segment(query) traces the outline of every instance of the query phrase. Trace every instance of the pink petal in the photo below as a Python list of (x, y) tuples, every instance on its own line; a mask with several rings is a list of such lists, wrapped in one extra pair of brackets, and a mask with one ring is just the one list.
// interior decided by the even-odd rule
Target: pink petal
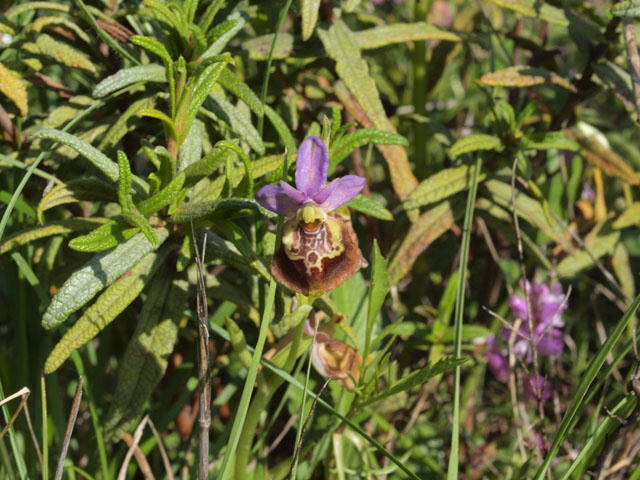
[(526, 299), (518, 295), (512, 295), (509, 299), (509, 305), (514, 314), (518, 317), (526, 321), (527, 319), (527, 308)]
[(354, 198), (364, 187), (366, 183), (366, 179), (362, 177), (354, 175), (348, 175), (338, 179), (339, 181), (337, 185), (333, 189), (325, 201), (320, 204), (320, 206), (327, 210), (332, 211)]
[(289, 198), (301, 206), (307, 199), (307, 195), (304, 193), (299, 191), (290, 185), (283, 181), (280, 181), (280, 185)]
[(265, 208), (283, 216), (287, 216), (294, 213), (298, 209), (298, 204), (290, 198), (281, 186), (277, 185), (266, 185), (259, 190), (255, 195), (256, 201)]
[(315, 136), (310, 136), (303, 141), (298, 151), (296, 163), (296, 170), (295, 179), (297, 190), (304, 193), (309, 197), (311, 197), (320, 191), (324, 185), (327, 179), (327, 174), (329, 165), (327, 149), (321, 139)]
[(327, 199), (333, 192), (340, 182), (340, 178), (337, 178), (328, 184), (312, 197), (313, 201), (318, 204), (324, 203)]

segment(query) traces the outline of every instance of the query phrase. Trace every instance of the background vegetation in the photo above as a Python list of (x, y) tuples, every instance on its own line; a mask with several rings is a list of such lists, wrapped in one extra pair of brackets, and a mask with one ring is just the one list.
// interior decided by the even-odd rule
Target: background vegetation
[[(69, 478), (207, 478), (317, 478), (640, 478), (640, 374), (636, 342), (636, 274), (640, 255), (639, 142), (640, 68), (634, 20), (640, 13), (640, 2), (413, 0), (185, 1), (71, 0), (59, 2), (5, 2), (0, 15), (0, 394), (4, 419), (0, 443), (0, 478), (49, 478), (68, 444), (63, 474)], [(347, 205), (368, 266), (329, 294), (307, 299), (277, 285), (268, 268), (283, 221), (253, 200), (259, 187), (293, 177), (297, 147), (309, 135), (321, 136), (329, 148), (329, 179), (352, 172), (368, 179), (365, 189)], [(364, 358), (353, 393), (331, 380), (314, 403), (326, 380), (308, 367), (312, 338), (302, 331), (310, 314)], [(203, 258), (202, 285), (206, 300), (198, 305), (196, 244)], [(554, 336), (560, 352), (544, 350), (544, 336)], [(209, 376), (203, 368), (204, 351), (209, 351)], [(65, 442), (70, 411), (73, 431)], [(210, 419), (210, 435), (199, 433)]]

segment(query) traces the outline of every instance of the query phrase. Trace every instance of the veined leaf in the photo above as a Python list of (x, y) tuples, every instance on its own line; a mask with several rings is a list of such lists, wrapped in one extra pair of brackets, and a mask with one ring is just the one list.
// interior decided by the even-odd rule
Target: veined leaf
[(321, 1), (319, 0), (302, 0), (301, 4), (302, 28), (302, 37), (303, 41), (308, 40), (312, 35), (316, 25)]
[(615, 3), (611, 8), (611, 14), (622, 17), (635, 18), (640, 17), (640, 2), (637, 0), (628, 0)]
[(375, 200), (361, 194), (359, 194), (346, 204), (349, 208), (382, 220), (389, 221), (393, 220), (393, 216), (392, 213)]
[(387, 131), (366, 128), (354, 131), (343, 136), (336, 142), (331, 145), (329, 151), (330, 166), (329, 169), (329, 175), (334, 171), (337, 165), (355, 149), (370, 143), (378, 145), (397, 145), (408, 146), (408, 140), (401, 135)]
[(634, 273), (631, 268), (630, 258), (628, 252), (623, 243), (619, 242), (614, 246), (612, 258), (612, 264), (613, 270), (621, 285), (623, 292), (630, 298), (634, 298), (636, 293), (634, 278)]
[(418, 256), (432, 243), (443, 234), (451, 228), (455, 220), (462, 212), (460, 208), (456, 205), (452, 206), (448, 200), (437, 205), (420, 216), (412, 225), (393, 258), (389, 266), (389, 282), (391, 286), (395, 285), (410, 271)]
[(45, 16), (43, 17), (39, 17), (28, 26), (27, 30), (36, 32), (40, 32), (43, 28), (51, 26), (60, 26), (74, 33), (79, 38), (83, 40), (87, 45), (91, 45), (91, 38), (77, 25), (64, 17), (58, 16)]
[(537, 132), (530, 135), (523, 144), (524, 148), (529, 148), (539, 150), (555, 149), (572, 151), (576, 152), (581, 150), (580, 145), (574, 141), (568, 138), (561, 132)]
[(96, 68), (87, 55), (65, 43), (60, 42), (45, 34), (39, 34), (35, 43), (31, 42), (25, 43), (22, 47), (26, 51), (33, 54), (46, 56), (51, 58), (60, 63), (69, 67), (83, 69), (95, 74), (97, 72)]
[(180, 172), (189, 166), (198, 162), (202, 156), (202, 141), (205, 131), (204, 125), (200, 120), (195, 119), (191, 126), (189, 131), (184, 141), (180, 147), (178, 154), (178, 160), (177, 171)]
[(153, 53), (158, 56), (164, 61), (166, 66), (170, 66), (173, 62), (171, 57), (168, 51), (165, 46), (156, 39), (152, 37), (137, 35), (132, 35), (129, 39), (130, 42), (143, 48)]
[(274, 127), (280, 137), (285, 148), (288, 154), (292, 156), (297, 152), (297, 147), (296, 142), (291, 131), (282, 117), (274, 110), (270, 106), (266, 105), (264, 107), (264, 113)]
[(209, 92), (210, 100), (208, 103), (215, 115), (229, 125), (234, 132), (243, 140), (247, 142), (252, 149), (260, 155), (265, 154), (265, 147), (260, 135), (249, 119), (245, 116), (233, 105), (222, 97), (213, 92)]
[(261, 260), (257, 259), (253, 260), (247, 258), (242, 255), (234, 244), (230, 241), (226, 240), (207, 229), (206, 231), (207, 251), (211, 252), (211, 257), (220, 259), (224, 263), (241, 271), (252, 274), (257, 273), (267, 280), (271, 280), (271, 275)]
[(105, 422), (105, 436), (112, 441), (119, 438), (131, 425), (142, 412), (145, 403), (165, 373), (169, 356), (173, 351), (178, 332), (178, 326), (183, 314), (188, 295), (189, 286), (184, 273), (174, 279), (167, 267), (160, 270), (156, 276), (157, 280), (150, 285), (150, 289), (131, 341), (129, 343), (118, 372), (118, 384), (114, 398), (114, 402)]
[(227, 217), (235, 211), (245, 210), (246, 211), (253, 211), (269, 218), (274, 218), (278, 216), (265, 209), (252, 198), (231, 197), (212, 201), (192, 202), (184, 203), (167, 221), (177, 224), (186, 224), (193, 220), (194, 222), (205, 219), (214, 219), (216, 216)]
[(221, 73), (218, 79), (218, 83), (245, 103), (256, 115), (261, 116), (264, 114), (262, 103), (257, 96), (246, 83), (241, 80), (229, 69), (225, 68)]
[[(404, 209), (412, 209), (417, 208), (440, 201), (468, 188), (469, 188), (473, 174), (474, 167), (469, 165), (462, 165), (462, 166), (442, 170), (423, 181), (412, 191), (407, 199), (403, 204)], [(479, 181), (485, 178), (485, 174), (481, 173)]]
[(458, 42), (462, 41), (462, 37), (458, 33), (423, 22), (418, 22), (414, 23), (397, 23), (378, 26), (370, 29), (354, 32), (354, 38), (359, 48), (363, 50), (376, 48), (397, 43), (406, 43), (415, 41), (438, 40)]
[(84, 252), (100, 252), (114, 247), (130, 239), (139, 231), (139, 227), (134, 227), (120, 219), (108, 221), (86, 235), (76, 237), (69, 242), (69, 247), (77, 251)]
[[(229, 316), (225, 315), (225, 322), (227, 331), (229, 334), (231, 344), (241, 363), (246, 369), (249, 369), (252, 361), (252, 353), (248, 350), (246, 341), (243, 332), (240, 328)], [(306, 307), (310, 310), (311, 306), (304, 306), (300, 308)]]
[(309, 316), (313, 307), (310, 305), (300, 305), (294, 312), (283, 315), (282, 320), (272, 325), (273, 327), (277, 327), (281, 329), (281, 331), (286, 332), (293, 328), (297, 327), (300, 323), (305, 321)]
[[(396, 133), (396, 129), (386, 116), (375, 83), (369, 74), (367, 63), (362, 58), (352, 32), (341, 20), (335, 20), (329, 29), (319, 29), (318, 34), (328, 54), (336, 63), (336, 70), (362, 109), (367, 119), (375, 128)], [(388, 163), (393, 188), (402, 201), (418, 183), (411, 170), (405, 150), (399, 147), (379, 147)], [(364, 126), (370, 128), (359, 116), (354, 115)], [(344, 104), (346, 99), (341, 98)]]
[(42, 238), (76, 232), (91, 230), (105, 223), (108, 219), (95, 217), (93, 218), (75, 218), (50, 222), (48, 224), (31, 227), (16, 233), (0, 244), (0, 255), (11, 251), (16, 248)]
[(445, 357), (440, 360), (434, 365), (429, 364), (419, 370), (413, 372), (394, 383), (390, 387), (379, 394), (368, 398), (362, 403), (362, 407), (384, 399), (392, 395), (400, 393), (416, 386), (422, 385), (428, 380), (442, 373), (466, 362), (467, 358)]
[(472, 134), (468, 136), (457, 140), (449, 149), (449, 155), (451, 158), (455, 158), (461, 155), (478, 151), (494, 151), (499, 152), (503, 151), (505, 147), (500, 138), (493, 135), (485, 134)]
[(163, 66), (156, 64), (150, 64), (148, 65), (143, 65), (122, 69), (101, 81), (93, 90), (92, 95), (95, 98), (102, 98), (120, 89), (138, 82), (162, 82), (166, 81), (166, 71)]
[(117, 119), (109, 128), (97, 148), (101, 151), (105, 151), (113, 147), (133, 128), (131, 120), (132, 118), (140, 116), (140, 112), (144, 109), (152, 108), (156, 100), (154, 95), (151, 97), (143, 98), (131, 103), (124, 113), (120, 114)]
[(237, 11), (227, 17), (228, 21), (234, 22), (233, 26), (215, 40), (201, 57), (203, 60), (220, 54), (231, 39), (244, 27), (248, 20), (248, 17), (246, 13)]
[(34, 1), (32, 2), (27, 2), (16, 6), (10, 9), (5, 12), (6, 17), (10, 19), (18, 16), (23, 13), (27, 12), (31, 10), (40, 9), (45, 9), (70, 13), (70, 7), (57, 2), (39, 1)]
[(569, 81), (546, 69), (539, 67), (532, 67), (524, 65), (518, 65), (485, 74), (480, 78), (480, 82), (486, 85), (496, 86), (517, 87), (529, 87), (544, 84), (554, 84), (576, 93), (577, 91), (574, 85)]
[(569, 26), (569, 22), (563, 10), (547, 3), (543, 3), (536, 0), (489, 0), (503, 8), (510, 9), (518, 13), (531, 18), (535, 18), (557, 25), (565, 27)]
[(19, 111), (21, 116), (26, 116), (28, 112), (28, 102), (26, 89), (21, 79), (8, 69), (0, 62), (0, 92), (9, 98), (15, 104)]
[(606, 254), (612, 253), (614, 248), (618, 241), (620, 236), (620, 231), (612, 230), (609, 227), (609, 221), (596, 225), (590, 233), (584, 239), (585, 246), (589, 253), (582, 248), (576, 250), (559, 262), (556, 268), (557, 274), (561, 277), (573, 276), (580, 271), (594, 266), (594, 262), (593, 258), (597, 259)]
[(367, 309), (366, 326), (364, 358), (368, 358), (370, 350), (374, 327), (374, 323), (379, 314), (389, 290), (388, 265), (388, 261), (381, 254), (377, 241), (374, 240), (372, 256), (371, 281), (368, 294), (369, 298)]
[[(135, 265), (154, 248), (141, 232), (109, 251), (96, 254), (93, 258), (69, 277), (56, 293), (42, 318), (42, 326), (46, 329), (51, 329), (63, 322), (74, 312), (86, 304), (102, 289), (110, 285), (130, 268)], [(168, 231), (160, 228), (157, 232), (160, 244), (168, 237)]]
[(51, 111), (43, 122), (41, 126), (53, 128), (59, 128), (77, 116), (94, 101), (92, 98), (84, 95), (79, 95), (70, 99), (69, 102), (65, 103)]
[[(242, 45), (243, 50), (247, 51), (250, 59), (258, 61), (264, 61), (268, 60), (271, 47), (273, 42), (274, 34), (267, 34), (244, 41)], [(288, 58), (292, 52), (294, 39), (292, 35), (288, 33), (280, 33), (275, 44), (272, 57), (273, 60), (279, 60)]]
[(67, 331), (48, 356), (44, 368), (45, 374), (52, 373), (67, 359), (72, 352), (93, 338), (116, 318), (130, 304), (137, 298), (144, 288), (151, 280), (155, 272), (164, 260), (169, 250), (164, 248), (162, 252), (153, 252), (148, 254), (138, 263), (103, 292), (93, 304), (89, 307), (78, 321)]
[(169, 116), (162, 112), (156, 109), (152, 108), (144, 108), (139, 111), (139, 115), (149, 117), (155, 118), (162, 121), (164, 125), (168, 128), (171, 133), (172, 137), (177, 140), (179, 137), (176, 127), (173, 121)]
[(613, 221), (612, 226), (615, 229), (620, 229), (636, 225), (634, 226), (640, 225), (640, 202), (634, 202), (620, 214), (618, 218)]
[(50, 190), (42, 199), (38, 205), (37, 210), (37, 218), (41, 223), (43, 220), (42, 213), (56, 206), (83, 201), (104, 201), (113, 202), (117, 201), (117, 190), (114, 185), (95, 178), (85, 178), (81, 179), (72, 180), (65, 184), (59, 185)]

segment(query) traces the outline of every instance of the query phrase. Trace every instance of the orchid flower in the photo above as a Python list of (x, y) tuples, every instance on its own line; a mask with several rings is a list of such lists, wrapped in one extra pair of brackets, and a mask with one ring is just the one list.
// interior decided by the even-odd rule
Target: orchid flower
[(364, 186), (367, 180), (355, 175), (347, 175), (336, 179), (325, 186), (329, 165), (327, 148), (320, 138), (310, 135), (300, 146), (296, 159), (295, 188), (281, 180), (280, 185), (266, 185), (255, 194), (256, 201), (262, 206), (287, 218), (283, 229), (282, 246), (271, 260), (271, 271), (275, 278), (293, 291), (307, 295), (327, 292), (341, 285), (366, 263), (359, 249), (358, 242), (347, 212), (335, 211), (356, 196)]

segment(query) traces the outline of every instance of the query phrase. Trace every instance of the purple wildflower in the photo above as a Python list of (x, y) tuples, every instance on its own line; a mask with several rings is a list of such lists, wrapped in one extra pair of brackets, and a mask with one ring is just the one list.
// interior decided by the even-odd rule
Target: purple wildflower
[[(521, 285), (528, 295), (532, 310), (531, 317), (533, 332), (530, 332), (526, 300), (523, 296), (513, 294), (509, 300), (509, 304), (514, 314), (523, 321), (514, 348), (515, 353), (521, 358), (526, 358), (530, 360), (531, 355), (529, 338), (533, 337), (534, 341), (537, 342), (537, 352), (542, 355), (560, 355), (563, 350), (563, 335), (560, 329), (565, 325), (560, 318), (566, 306), (563, 302), (565, 297), (562, 291), (562, 287), (559, 283), (549, 287), (545, 284), (531, 283), (527, 281)], [(503, 339), (508, 340), (511, 333), (506, 327), (503, 332)]]
[(489, 368), (494, 376), (501, 382), (506, 382), (509, 374), (509, 369), (508, 360), (506, 356), (502, 354), (496, 340), (495, 335), (491, 335), (486, 339), (487, 349), (487, 360)]
[(537, 394), (538, 392), (543, 403), (551, 397), (551, 386), (549, 382), (540, 375), (537, 376), (533, 375), (525, 379), (524, 378), (523, 391), (523, 397), (527, 400), (537, 400)]
[(255, 194), (256, 201), (264, 207), (283, 216), (293, 217), (303, 206), (310, 205), (319, 207), (326, 213), (331, 212), (352, 199), (362, 190), (366, 182), (365, 178), (354, 175), (348, 175), (335, 179), (325, 187), (329, 165), (327, 149), (322, 140), (315, 136), (310, 136), (301, 143), (297, 156), (295, 180), (296, 188), (282, 181), (277, 185), (266, 185)]

